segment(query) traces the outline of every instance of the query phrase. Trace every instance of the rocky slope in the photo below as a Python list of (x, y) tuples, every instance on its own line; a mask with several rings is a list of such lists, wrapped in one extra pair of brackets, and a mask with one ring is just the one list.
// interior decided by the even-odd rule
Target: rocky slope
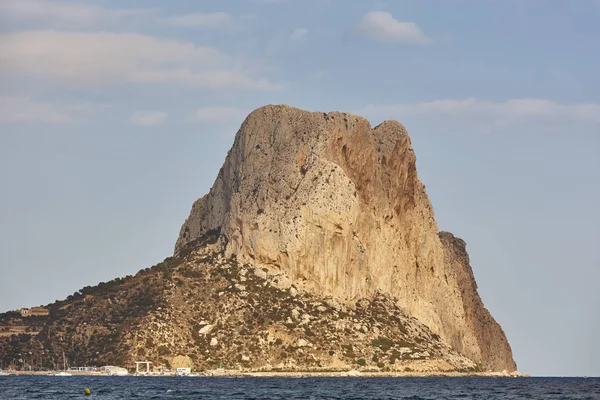
[[(47, 368), (62, 367), (62, 351), (72, 365), (98, 365), (113, 364), (131, 367), (136, 360), (150, 360), (157, 366), (175, 367), (185, 363), (197, 370), (213, 370), (221, 366), (226, 369), (265, 371), (345, 371), (350, 370), (404, 372), (480, 371), (480, 366), (458, 353), (420, 322), (406, 314), (389, 295), (380, 293), (352, 304), (340, 304), (330, 297), (316, 296), (293, 285), (288, 287), (286, 275), (269, 273), (252, 265), (243, 265), (225, 256), (226, 238), (212, 234), (204, 237), (179, 255), (133, 276), (82, 289), (66, 300), (49, 305), (51, 317), (46, 320), (40, 333), (0, 339), (0, 354), (3, 360), (18, 359), (26, 353), (25, 363), (35, 365), (42, 363)], [(29, 323), (13, 314), (0, 316), (0, 323)]]
[(216, 231), (228, 238), (227, 256), (235, 256), (238, 261), (290, 277), (288, 285), (294, 284), (309, 293), (330, 296), (342, 304), (351, 304), (360, 299), (373, 299), (379, 292), (391, 296), (407, 314), (416, 318), (460, 353), (486, 369), (515, 371), (516, 367), (504, 333), (485, 308), (478, 294), (463, 242), (449, 234), (439, 232), (425, 187), (417, 177), (415, 156), (406, 129), (398, 122), (388, 121), (372, 129), (367, 119), (344, 113), (313, 113), (286, 106), (266, 106), (255, 111), (245, 120), (210, 192), (194, 203), (190, 216), (183, 225), (175, 249), (176, 254), (186, 245), (209, 231)]

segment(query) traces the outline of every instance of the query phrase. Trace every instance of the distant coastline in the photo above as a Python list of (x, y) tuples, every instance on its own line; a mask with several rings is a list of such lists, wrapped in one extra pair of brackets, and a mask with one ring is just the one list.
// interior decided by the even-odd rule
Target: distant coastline
[[(522, 378), (532, 378), (529, 374), (497, 372), (453, 372), (449, 371), (429, 372), (377, 372), (352, 370), (346, 371), (252, 371), (230, 370), (210, 370), (208, 371), (200, 372), (190, 375), (189, 377), (277, 377), (285, 378), (322, 377), (364, 377), (375, 378), (379, 377), (383, 378), (400, 377), (489, 377), (499, 378), (503, 377)], [(14, 376), (53, 376), (55, 371), (5, 371)], [(126, 376), (153, 377), (174, 377), (175, 373), (164, 373), (162, 374), (152, 374), (128, 375)], [(71, 376), (110, 376), (102, 373), (87, 372), (73, 372)]]

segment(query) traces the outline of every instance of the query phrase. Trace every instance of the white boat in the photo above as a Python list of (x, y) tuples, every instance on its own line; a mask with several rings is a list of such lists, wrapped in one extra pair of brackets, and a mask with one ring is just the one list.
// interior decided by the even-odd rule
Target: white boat
[(0, 370), (0, 376), (8, 376), (11, 375), (7, 373), (2, 370)]
[(72, 376), (72, 374), (67, 372), (66, 361), (65, 355), (63, 350), (63, 366), (64, 370), (58, 373), (54, 374), (54, 376)]
[(101, 372), (110, 376), (124, 376), (128, 375), (128, 373), (127, 369), (121, 367), (113, 366), (105, 366), (100, 368)]

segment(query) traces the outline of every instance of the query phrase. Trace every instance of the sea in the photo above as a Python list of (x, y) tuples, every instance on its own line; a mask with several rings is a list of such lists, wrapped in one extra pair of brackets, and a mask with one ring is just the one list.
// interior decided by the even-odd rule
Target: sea
[[(363, 378), (359, 377), (329, 378), (260, 378), (244, 377), (240, 378), (204, 377), (98, 377), (6, 376), (0, 378), (0, 399), (178, 399), (243, 400), (291, 400), (300, 399), (305, 400), (378, 399), (393, 400), (400, 399), (423, 400), (446, 399), (481, 399), (485, 400), (506, 399), (591, 399), (600, 399), (600, 378), (484, 378), (480, 377), (464, 378)], [(87, 387), (91, 393), (88, 397), (83, 393)]]

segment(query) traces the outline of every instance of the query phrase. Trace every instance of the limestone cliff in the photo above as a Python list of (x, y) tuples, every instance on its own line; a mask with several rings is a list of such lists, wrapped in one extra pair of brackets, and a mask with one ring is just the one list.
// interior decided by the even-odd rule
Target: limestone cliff
[(399, 122), (387, 121), (373, 129), (365, 118), (343, 113), (313, 113), (286, 106), (267, 106), (254, 111), (244, 122), (210, 192), (194, 203), (190, 216), (183, 225), (175, 248), (176, 252), (208, 232), (218, 232), (228, 238), (227, 255), (233, 255), (241, 262), (288, 276), (290, 281), (308, 292), (334, 297), (337, 301), (350, 303), (362, 298), (373, 299), (381, 292), (392, 296), (403, 310), (426, 325), (434, 334), (438, 334), (457, 351), (487, 369), (516, 371), (510, 347), (502, 330), (484, 307), (479, 296), (463, 241), (438, 230), (431, 205), (424, 186), (417, 177), (415, 156), (406, 129)]

